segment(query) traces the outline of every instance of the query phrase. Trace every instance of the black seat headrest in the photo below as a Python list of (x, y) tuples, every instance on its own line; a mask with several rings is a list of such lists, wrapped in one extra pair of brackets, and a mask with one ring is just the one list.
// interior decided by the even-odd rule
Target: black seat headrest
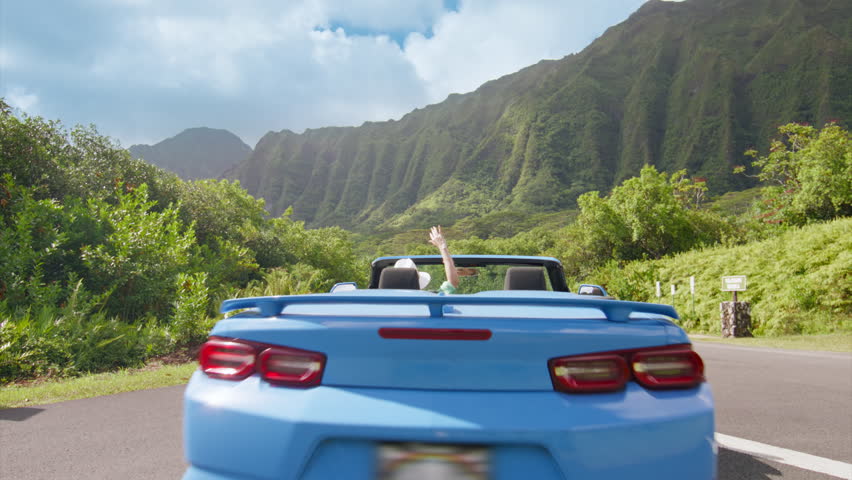
[(413, 268), (405, 268), (387, 267), (381, 271), (378, 288), (381, 289), (408, 289), (419, 290), (419, 283), (417, 270)]
[(540, 267), (510, 267), (506, 273), (504, 283), (504, 290), (547, 290), (544, 274)]

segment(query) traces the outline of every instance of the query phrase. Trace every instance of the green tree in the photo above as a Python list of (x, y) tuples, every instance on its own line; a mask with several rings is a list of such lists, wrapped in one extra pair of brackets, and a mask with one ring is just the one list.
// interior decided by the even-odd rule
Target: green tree
[(108, 199), (114, 203), (118, 201), (115, 196), (117, 184), (123, 184), (127, 192), (143, 184), (147, 185), (149, 198), (156, 202), (154, 209), (159, 210), (179, 201), (180, 181), (176, 175), (140, 160), (132, 158), (127, 150), (123, 148), (114, 140), (99, 133), (93, 124), (87, 127), (77, 125), (66, 136), (69, 147), (62, 165), (66, 180), (67, 189), (63, 194), (86, 198), (94, 197)]
[(63, 214), (61, 205), (50, 199), (35, 199), (39, 189), (17, 185), (10, 174), (6, 172), (0, 184), (0, 300), (6, 300), (12, 307), (29, 305), (54, 304), (60, 300), (61, 286), (57, 281), (63, 279), (65, 272), (52, 272), (48, 266), (62, 263), (57, 261), (62, 256), (62, 248), (68, 237), (57, 227)]
[(114, 206), (102, 200), (90, 200), (89, 205), (93, 215), (106, 225), (108, 233), (103, 243), (95, 246), (85, 246), (82, 250), (83, 259), (88, 270), (87, 278), (96, 291), (112, 291), (106, 305), (111, 313), (126, 319), (136, 319), (152, 313), (163, 318), (169, 313), (175, 292), (173, 287), (176, 276), (187, 267), (192, 246), (195, 242), (193, 228), (184, 226), (178, 217), (178, 208), (168, 207), (158, 212), (153, 210), (155, 202), (149, 200), (147, 186), (143, 184), (124, 194), (124, 185), (119, 185), (117, 195), (119, 203)]
[(613, 190), (609, 197), (603, 198), (596, 192), (589, 192), (579, 198), (580, 213), (575, 223), (563, 230), (553, 254), (562, 258), (569, 274), (583, 275), (612, 260), (625, 261), (647, 258), (657, 258), (699, 246), (718, 242), (731, 228), (719, 215), (696, 208), (706, 187), (701, 183), (695, 183), (687, 179), (685, 170), (670, 176), (651, 166), (644, 166), (639, 176), (627, 180)]
[(258, 229), (244, 224), (244, 234), (247, 240), (246, 245), (255, 253), (259, 267), (266, 269), (275, 269), (303, 263), (321, 272), (320, 290), (327, 289), (337, 282), (350, 281), (365, 283), (367, 278), (368, 263), (355, 254), (354, 245), (350, 233), (338, 227), (330, 227), (318, 229), (306, 229), (304, 222), (291, 220), (292, 209), (288, 209), (282, 216), (268, 221)]
[(122, 182), (128, 190), (144, 183), (148, 185), (149, 197), (157, 202), (157, 208), (164, 208), (178, 200), (179, 182), (178, 176), (134, 158), (113, 139), (99, 134), (94, 126), (77, 126), (68, 132), (59, 121), (51, 121), (23, 114), (18, 118), (0, 102), (0, 175), (8, 173), (19, 185), (39, 187), (38, 198), (50, 198), (61, 200), (67, 197), (110, 199), (115, 204), (115, 186)]
[(256, 199), (240, 186), (239, 181), (218, 180), (197, 180), (183, 183), (179, 192), (181, 217), (186, 224), (194, 223), (197, 240), (201, 244), (213, 244), (216, 237), (233, 242), (244, 243), (246, 239), (242, 230), (247, 223), (250, 228), (261, 228), (267, 215), (263, 199)]
[[(811, 221), (820, 221), (852, 215), (852, 145), (849, 132), (835, 123), (826, 124), (821, 131), (809, 125), (792, 123), (778, 127), (782, 138), (772, 141), (768, 154), (762, 156), (754, 149), (744, 152), (756, 160), (751, 164), (758, 169), (756, 177), (767, 184), (763, 191), (762, 217), (766, 222), (802, 225)], [(745, 167), (741, 166), (734, 170), (740, 174), (745, 171)]]
[(64, 184), (65, 177), (62, 173), (61, 164), (58, 159), (67, 154), (68, 143), (63, 133), (61, 123), (57, 121), (46, 121), (38, 117), (25, 116), (20, 119), (14, 116), (6, 104), (0, 101), (0, 152), (0, 175), (8, 174), (18, 185), (42, 187), (37, 193), (37, 198), (54, 197), (66, 188)]

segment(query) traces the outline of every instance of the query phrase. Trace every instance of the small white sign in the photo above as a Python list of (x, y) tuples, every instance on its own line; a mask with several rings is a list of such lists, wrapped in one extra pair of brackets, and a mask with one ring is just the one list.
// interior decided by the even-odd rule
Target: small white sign
[(746, 276), (742, 275), (743, 276), (722, 276), (722, 291), (746, 291), (747, 285)]
[(691, 294), (695, 295), (695, 278), (694, 276), (690, 276), (690, 290)]
[(676, 293), (676, 288), (674, 284), (671, 284), (671, 294), (673, 297)]
[(656, 284), (656, 295), (658, 298), (661, 297), (661, 286), (659, 281), (657, 281)]

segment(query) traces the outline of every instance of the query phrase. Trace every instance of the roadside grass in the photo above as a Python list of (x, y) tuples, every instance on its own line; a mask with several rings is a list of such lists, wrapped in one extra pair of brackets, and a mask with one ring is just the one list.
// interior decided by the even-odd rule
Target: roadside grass
[(37, 381), (28, 385), (14, 384), (0, 387), (0, 409), (47, 404), (124, 392), (178, 385), (187, 383), (191, 375), (197, 368), (196, 361), (182, 364), (172, 365), (151, 364), (141, 369), (131, 369), (108, 373), (93, 374), (69, 379)]
[(808, 335), (794, 335), (771, 337), (737, 338), (722, 338), (717, 336), (703, 335), (690, 335), (691, 340), (701, 342), (710, 342), (741, 346), (801, 350), (840, 352), (852, 353), (852, 334), (844, 333), (842, 334)]

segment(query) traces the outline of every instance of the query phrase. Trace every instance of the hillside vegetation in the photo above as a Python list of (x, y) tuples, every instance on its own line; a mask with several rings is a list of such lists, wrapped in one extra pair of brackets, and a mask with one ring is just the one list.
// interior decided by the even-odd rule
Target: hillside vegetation
[[(253, 198), (236, 182), (208, 180), (188, 181), (138, 160), (90, 127), (67, 130), (59, 123), (25, 115), (18, 117), (0, 100), (0, 383), (40, 376), (68, 376), (138, 365), (153, 357), (190, 350), (204, 340), (224, 297), (322, 292), (338, 281), (366, 282), (369, 258), (357, 252), (349, 233), (337, 227), (309, 229), (289, 215), (269, 217), (261, 200)], [(693, 315), (687, 315), (683, 325), (692, 330), (713, 331), (713, 285), (720, 274), (750, 274), (759, 334), (849, 330), (850, 219), (846, 218), (822, 226), (811, 223), (847, 216), (852, 209), (852, 146), (849, 132), (832, 123), (821, 129), (793, 124), (780, 127), (781, 136), (766, 155), (753, 152), (755, 172), (782, 182), (783, 188), (764, 187), (755, 206), (741, 217), (727, 217), (701, 204), (708, 187), (679, 171), (670, 175), (649, 165), (604, 196), (595, 190), (581, 195), (578, 211), (522, 217), (504, 212), (462, 221), (451, 227), (450, 246), (454, 253), (549, 255), (562, 259), (573, 281), (598, 280), (622, 298), (646, 299), (652, 282), (697, 274), (703, 294)], [(359, 250), (386, 253), (434, 253), (424, 232), (412, 231), (390, 237), (366, 236)], [(516, 222), (525, 229), (511, 236)], [(752, 238), (764, 241), (738, 247)]]
[[(669, 303), (673, 302), (683, 318), (682, 325), (690, 331), (720, 334), (719, 302), (731, 300), (731, 292), (721, 292), (721, 276), (747, 275), (747, 291), (739, 293), (738, 300), (751, 302), (754, 330), (756, 335), (781, 335), (786, 334), (852, 332), (852, 217), (831, 222), (792, 229), (771, 238), (733, 247), (717, 246), (683, 253), (658, 260), (629, 263), (622, 269), (612, 266), (600, 270), (587, 279), (606, 286), (611, 294), (623, 299)], [(695, 276), (696, 292), (693, 312), (689, 283), (689, 276)], [(655, 296), (655, 281), (661, 281), (663, 297), (658, 300)], [(670, 284), (676, 285), (675, 299), (670, 296)]]
[(497, 212), (531, 214), (576, 208), (579, 195), (594, 190), (607, 192), (648, 165), (669, 173), (686, 168), (693, 177), (705, 179), (711, 196), (756, 185), (755, 179), (733, 173), (734, 166), (749, 163), (743, 153), (750, 148), (765, 150), (778, 125), (799, 121), (821, 126), (832, 119), (843, 125), (852, 117), (849, 89), (852, 84), (852, 3), (847, 0), (695, 0), (674, 3), (654, 0), (647, 2), (625, 22), (611, 28), (582, 52), (556, 61), (545, 61), (485, 84), (472, 93), (449, 96), (444, 102), (414, 111), (395, 121), (370, 122), (358, 127), (314, 129), (301, 134), (285, 131), (264, 135), (251, 157), (228, 173), (255, 196), (266, 199), (269, 210), (276, 215), (293, 206), (293, 217), (314, 226), (336, 225), (362, 232), (395, 232)]
[(285, 215), (270, 219), (261, 201), (251, 197), (236, 182), (208, 180), (182, 181), (175, 175), (131, 157), (128, 152), (90, 128), (65, 129), (60, 123), (23, 115), (17, 118), (0, 98), (0, 383), (34, 376), (78, 374), (140, 365), (150, 358), (190, 349), (205, 339), (221, 299), (263, 289), (272, 279), (287, 286), (286, 294), (326, 290), (339, 278), (363, 282), (368, 268), (354, 252), (348, 233), (336, 227), (312, 230)]
[[(705, 205), (706, 184), (690, 180), (684, 170), (668, 175), (649, 165), (604, 196), (595, 191), (582, 194), (574, 223), (558, 229), (543, 224), (506, 238), (466, 236), (467, 221), (447, 230), (453, 252), (476, 254), (550, 255), (561, 259), (570, 282), (603, 284), (615, 297), (628, 300), (674, 303), (682, 317), (682, 326), (693, 332), (719, 333), (719, 303), (732, 298), (720, 292), (722, 275), (748, 275), (749, 290), (739, 298), (752, 303), (755, 331), (759, 335), (852, 332), (852, 139), (846, 130), (831, 122), (821, 129), (799, 124), (782, 125), (766, 153), (750, 152), (757, 176), (768, 183), (759, 189), (725, 195), (712, 204)], [(432, 254), (425, 242), (426, 231), (412, 231), (381, 244), (382, 253)], [(690, 275), (696, 278), (695, 308), (688, 288)], [(655, 298), (655, 282), (662, 282), (663, 299)], [(672, 283), (677, 287), (674, 299), (669, 293)]]

